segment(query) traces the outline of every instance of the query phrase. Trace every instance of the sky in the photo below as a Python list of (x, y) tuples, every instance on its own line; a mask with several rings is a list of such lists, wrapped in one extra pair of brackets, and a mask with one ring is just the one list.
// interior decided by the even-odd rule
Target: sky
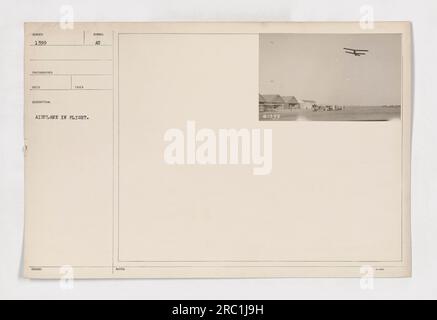
[[(260, 94), (269, 94), (292, 95), (299, 99), (314, 100), (318, 103), (325, 104), (375, 106), (380, 105), (401, 105), (401, 36), (397, 34), (260, 34), (260, 58), (259, 62), (260, 74)], [(344, 52), (343, 47), (370, 50), (366, 55), (358, 57)]]

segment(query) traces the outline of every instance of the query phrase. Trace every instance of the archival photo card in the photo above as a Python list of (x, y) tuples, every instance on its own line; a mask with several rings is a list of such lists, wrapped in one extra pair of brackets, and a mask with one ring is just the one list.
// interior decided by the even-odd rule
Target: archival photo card
[[(24, 61), (25, 227), (23, 276), (30, 279), (101, 278), (252, 278), (295, 277), (411, 277), (410, 191), (411, 109), (411, 25), (407, 22), (381, 22), (365, 30), (356, 22), (304, 23), (281, 22), (269, 23), (74, 23), (74, 29), (65, 30), (56, 23), (25, 23)], [(301, 121), (291, 123), (286, 120), (323, 120), (316, 122)]]
[(259, 39), (259, 120), (264, 121), (382, 121), (401, 120), (402, 82), (402, 59), (401, 34), (301, 34), (284, 33), (280, 34), (260, 34)]

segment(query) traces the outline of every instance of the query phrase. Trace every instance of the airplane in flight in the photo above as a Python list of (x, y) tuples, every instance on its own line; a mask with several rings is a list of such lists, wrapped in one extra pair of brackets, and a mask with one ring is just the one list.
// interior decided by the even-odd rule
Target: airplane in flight
[(352, 54), (356, 56), (358, 56), (365, 55), (369, 50), (358, 49), (344, 48), (343, 48), (345, 51), (345, 53)]

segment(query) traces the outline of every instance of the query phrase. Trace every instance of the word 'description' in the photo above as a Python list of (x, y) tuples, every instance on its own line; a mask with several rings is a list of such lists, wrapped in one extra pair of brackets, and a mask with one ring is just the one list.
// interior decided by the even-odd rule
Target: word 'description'
[(166, 146), (164, 152), (164, 162), (170, 165), (234, 165), (238, 164), (245, 165), (253, 165), (253, 175), (267, 175), (271, 173), (272, 167), (272, 129), (221, 129), (215, 130), (204, 128), (197, 130), (195, 121), (187, 121), (185, 133), (182, 129), (172, 128), (167, 130), (164, 135), (164, 141), (169, 142)]

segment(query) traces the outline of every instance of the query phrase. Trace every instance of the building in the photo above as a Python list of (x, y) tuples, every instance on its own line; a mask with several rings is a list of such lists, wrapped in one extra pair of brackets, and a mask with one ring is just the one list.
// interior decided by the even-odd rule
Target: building
[(262, 95), (262, 96), (264, 100), (263, 105), (265, 110), (273, 110), (280, 109), (284, 108), (285, 103), (283, 99), (280, 95), (276, 94), (277, 95)]
[(295, 109), (300, 107), (299, 103), (295, 96), (284, 96), (281, 98), (283, 98), (285, 105), (284, 107), (287, 109)]
[(300, 108), (303, 109), (310, 110), (312, 109), (315, 104), (316, 106), (316, 101), (312, 100), (302, 100), (298, 103), (300, 104)]
[(265, 110), (265, 106), (264, 105), (265, 101), (264, 97), (260, 94), (259, 95), (259, 111), (262, 112)]

